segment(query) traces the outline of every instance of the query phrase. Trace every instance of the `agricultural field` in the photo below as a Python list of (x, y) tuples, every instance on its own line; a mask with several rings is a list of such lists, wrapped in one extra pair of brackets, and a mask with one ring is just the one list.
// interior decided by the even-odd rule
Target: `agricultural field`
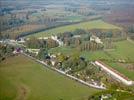
[(4, 35), (9, 34), (11, 38), (14, 38), (19, 35), (26, 32), (30, 32), (44, 28), (46, 28), (46, 26), (44, 25), (32, 24), (28, 24), (30, 25), (25, 25), (17, 27), (12, 28), (5, 31), (1, 32), (3, 36)]
[(89, 96), (93, 94), (98, 92), (99, 90), (87, 87), (63, 76), (58, 73), (46, 68), (39, 64), (27, 58), (22, 55), (18, 55), (18, 56), (8, 58), (4, 61), (0, 63), (0, 87), (1, 85), (0, 94), (0, 99), (3, 100), (14, 100), (12, 99), (19, 100), (81, 100), (85, 99), (84, 100)]
[(129, 66), (134, 66), (134, 64), (130, 65), (132, 64), (127, 64), (117, 63), (109, 62), (105, 62), (105, 63), (116, 70), (124, 75), (130, 79), (134, 80), (134, 69), (129, 69)]
[(115, 49), (108, 51), (102, 51), (88, 52), (89, 51), (82, 52), (82, 55), (84, 55), (84, 57), (89, 58), (91, 60), (104, 59), (102, 58), (107, 59), (111, 60), (109, 59), (124, 60), (130, 62), (134, 62), (134, 44), (126, 40), (123, 41), (113, 42), (114, 46), (115, 44)]
[(133, 80), (134, 80), (134, 44), (126, 40), (124, 41), (115, 42), (116, 48), (114, 51), (109, 52), (109, 53), (111, 56), (112, 57), (116, 59), (125, 60), (125, 62), (129, 62), (127, 63), (121, 63), (107, 62), (105, 63), (107, 64), (123, 74), (129, 78)]
[(114, 42), (115, 47), (116, 46), (115, 50), (109, 52), (109, 53), (113, 58), (120, 59), (124, 59), (128, 61), (134, 62), (134, 44), (129, 41), (125, 40), (125, 41)]
[(83, 20), (84, 18), (84, 16), (76, 16), (72, 15), (74, 16), (68, 16), (64, 18), (64, 21), (71, 22), (78, 22)]
[[(101, 20), (93, 20), (95, 21), (83, 22), (78, 24), (70, 25), (65, 26), (51, 29), (46, 31), (37, 33), (33, 35), (30, 36), (41, 37), (50, 36), (54, 34), (55, 35), (59, 33), (65, 33), (63, 32), (73, 31), (77, 29), (86, 29), (84, 30), (93, 29), (121, 29), (121, 28), (107, 23)], [(29, 35), (28, 37), (30, 37)]]

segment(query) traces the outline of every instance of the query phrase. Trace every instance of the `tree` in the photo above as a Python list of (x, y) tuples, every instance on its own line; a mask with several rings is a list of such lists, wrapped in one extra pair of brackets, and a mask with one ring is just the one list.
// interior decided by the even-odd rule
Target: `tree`
[(67, 46), (71, 45), (70, 44), (70, 39), (68, 38), (64, 38), (64, 44)]
[(38, 54), (38, 58), (42, 60), (44, 60), (48, 54), (47, 50), (43, 48), (41, 48)]
[(58, 43), (54, 40), (49, 38), (47, 41), (47, 44), (48, 48), (53, 48), (58, 46)]
[(36, 49), (40, 48), (39, 40), (37, 38), (33, 37), (31, 37), (30, 40), (26, 41), (26, 44), (28, 48), (31, 48)]
[(75, 45), (78, 46), (82, 43), (81, 42), (80, 38), (76, 38), (75, 41)]
[(66, 58), (65, 55), (61, 54), (60, 55), (59, 54), (57, 58), (59, 62), (63, 62)]
[(76, 29), (73, 33), (74, 35), (78, 35), (87, 34), (87, 32), (85, 30), (81, 29)]
[(128, 32), (130, 33), (134, 33), (134, 25), (128, 27)]

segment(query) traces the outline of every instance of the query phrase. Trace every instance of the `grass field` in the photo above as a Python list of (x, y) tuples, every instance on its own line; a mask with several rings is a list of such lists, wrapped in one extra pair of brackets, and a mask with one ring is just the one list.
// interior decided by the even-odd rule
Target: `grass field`
[(95, 61), (95, 60), (102, 59), (112, 59), (103, 51), (95, 51), (93, 52), (85, 51), (80, 54), (87, 59)]
[[(126, 40), (124, 41), (114, 42), (115, 47), (116, 46), (115, 50), (109, 51), (107, 51), (107, 53), (103, 52), (104, 51), (89, 52), (82, 52), (82, 55), (86, 58), (91, 60), (104, 59), (108, 59), (106, 60), (110, 59), (114, 59), (113, 58), (117, 60), (122, 59), (126, 61), (134, 63), (134, 44)], [(126, 67), (125, 63), (124, 65), (119, 63), (108, 62), (104, 62), (107, 64), (111, 67), (115, 69), (129, 78), (133, 80), (134, 80), (134, 70), (130, 70)], [(108, 53), (108, 55), (106, 54)]]
[(68, 16), (64, 18), (65, 21), (70, 22), (77, 22), (81, 21), (83, 21), (81, 20), (85, 18), (82, 16)]
[[(100, 59), (112, 60), (113, 59), (119, 60), (120, 59), (124, 60), (128, 62), (130, 62), (130, 64), (134, 63), (134, 44), (126, 40), (123, 41), (115, 42), (114, 43), (115, 47), (116, 46), (115, 50), (109, 51), (103, 52), (105, 51), (93, 51), (95, 52), (90, 51), (86, 51), (80, 52), (81, 56), (85, 57), (87, 59), (92, 61)], [(105, 61), (105, 63), (109, 65), (109, 66), (114, 68), (115, 69), (129, 78), (133, 80), (134, 80), (134, 72), (133, 70), (129, 70), (126, 66), (124, 63), (124, 65), (122, 64), (110, 62)], [(73, 49), (69, 47), (56, 47), (58, 48), (51, 49), (50, 52), (53, 53), (58, 53), (60, 52), (68, 55), (73, 53), (78, 50), (74, 48), (75, 49)]]
[(49, 50), (49, 53), (53, 53), (57, 54), (58, 53), (62, 53), (66, 55), (70, 55), (77, 51), (79, 52), (81, 56), (87, 58), (85, 59), (91, 60), (104, 59), (112, 59), (103, 51), (93, 51), (95, 52), (91, 51), (83, 51), (81, 52), (76, 49), (77, 48), (72, 48), (68, 46), (69, 47), (57, 47)]
[[(126, 40), (125, 41), (121, 41), (113, 43), (116, 45), (116, 49), (108, 53), (112, 56), (110, 57), (112, 57), (116, 59), (124, 59), (124, 60), (129, 62), (134, 63), (134, 44)], [(126, 65), (122, 65), (122, 64), (110, 62), (106, 62), (107, 64), (123, 74), (129, 78), (133, 80), (134, 80), (134, 70), (128, 70)]]
[[(94, 52), (90, 51), (84, 51), (80, 52), (82, 56), (83, 56), (88, 59), (92, 60), (103, 59), (113, 59), (113, 58), (118, 60), (119, 59), (123, 59), (127, 61), (134, 62), (134, 44), (126, 40), (122, 41), (116, 42), (114, 42), (114, 44), (116, 47), (115, 49), (111, 51), (105, 51), (107, 52), (103, 51), (99, 50), (101, 51), (92, 51)], [(60, 52), (65, 54), (69, 54), (75, 52), (77, 49), (76, 48), (72, 48), (68, 46), (69, 47), (64, 46), (66, 47), (57, 47), (50, 50), (49, 52), (54, 53), (58, 53)]]
[(73, 53), (75, 53), (73, 52), (77, 49), (73, 48), (72, 48), (68, 46), (69, 47), (66, 46), (64, 47), (59, 47), (53, 48), (49, 50), (49, 53), (53, 53), (57, 54), (58, 53), (62, 53), (66, 55), (71, 55)]
[(105, 63), (119, 72), (123, 74), (130, 79), (134, 80), (134, 70), (128, 70), (126, 66), (123, 66), (123, 65), (119, 63), (105, 62)]
[(39, 64), (21, 55), (13, 57), (11, 57), (0, 63), (0, 88), (1, 86), (0, 93), (0, 100), (86, 100), (87, 97), (97, 92), (98, 92), (98, 90), (91, 88), (85, 86), (80, 84), (79, 83), (65, 77), (56, 72), (52, 71), (51, 70), (44, 67), (44, 68)]
[(112, 51), (109, 52), (109, 54), (113, 57), (117, 59), (123, 59), (128, 60), (134, 62), (134, 44), (126, 40), (124, 41), (115, 42), (114, 44), (116, 47), (116, 49)]
[(110, 51), (105, 51), (107, 52), (102, 51), (88, 52), (82, 52), (82, 55), (84, 55), (84, 57), (91, 59), (89, 60), (103, 59), (103, 58), (108, 59), (113, 59), (113, 58), (117, 60), (119, 59), (123, 59), (130, 62), (134, 62), (134, 44), (126, 40), (122, 41), (116, 42), (114, 42), (114, 44), (116, 47), (114, 50)]
[(74, 31), (76, 29), (87, 29), (85, 30), (90, 29), (122, 29), (118, 27), (107, 23), (101, 20), (96, 20), (94, 21), (85, 22), (81, 23), (72, 25), (69, 25), (61, 27), (55, 28), (45, 31), (34, 34), (32, 36), (38, 37), (42, 37), (49, 36), (54, 34), (55, 35), (59, 33), (63, 33), (69, 31)]

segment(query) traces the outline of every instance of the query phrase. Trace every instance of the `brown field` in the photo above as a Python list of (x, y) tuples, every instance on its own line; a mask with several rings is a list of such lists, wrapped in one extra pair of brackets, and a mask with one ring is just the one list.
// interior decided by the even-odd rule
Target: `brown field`
[(133, 5), (128, 5), (124, 6), (123, 7), (121, 6), (113, 8), (112, 9), (110, 14), (105, 15), (104, 20), (113, 24), (114, 24), (126, 27), (127, 26), (132, 25), (134, 22), (134, 16), (133, 9)]
[(12, 28), (8, 30), (2, 32), (2, 34), (8, 34), (12, 37), (10, 38), (15, 38), (16, 36), (24, 32), (29, 32), (43, 28), (47, 27), (44, 25), (33, 24), (35, 25), (28, 24), (30, 25), (25, 25), (18, 27)]

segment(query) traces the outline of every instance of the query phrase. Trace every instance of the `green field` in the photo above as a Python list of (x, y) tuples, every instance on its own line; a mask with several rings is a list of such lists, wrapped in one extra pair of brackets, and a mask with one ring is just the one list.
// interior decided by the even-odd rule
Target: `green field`
[(77, 22), (81, 21), (83, 21), (81, 20), (85, 18), (82, 16), (68, 16), (64, 18), (65, 21), (70, 22)]
[(107, 52), (102, 51), (88, 52), (89, 51), (82, 52), (82, 55), (84, 55), (84, 57), (91, 59), (89, 60), (101, 59), (105, 58), (106, 59), (117, 59), (115, 60), (123, 59), (130, 62), (134, 62), (134, 44), (126, 40), (122, 41), (112, 43), (115, 45), (115, 49), (110, 51), (105, 51)]
[(128, 60), (134, 62), (134, 44), (126, 40), (124, 41), (114, 42), (115, 47), (116, 46), (115, 50), (109, 52), (109, 54), (113, 57), (117, 59), (123, 59)]
[(68, 46), (69, 47), (65, 46), (63, 47), (59, 47), (53, 48), (49, 50), (49, 53), (55, 53), (53, 54), (62, 53), (66, 55), (71, 55), (73, 53), (75, 53), (73, 52), (77, 49), (73, 48), (72, 48)]
[[(105, 59), (113, 59), (113, 58), (118, 60), (119, 59), (125, 59), (123, 60), (134, 62), (134, 44), (126, 40), (122, 41), (116, 42), (114, 42), (114, 44), (116, 47), (114, 50), (110, 51), (106, 51), (106, 52), (101, 50), (99, 51), (84, 51), (80, 52), (82, 56), (90, 60)], [(78, 50), (76, 48), (72, 48), (68, 46), (69, 47), (64, 46), (66, 47), (57, 47), (49, 50), (49, 52), (54, 53), (61, 53), (59, 52), (66, 54), (70, 54)]]
[(54, 34), (55, 35), (59, 33), (62, 33), (70, 31), (74, 31), (76, 29), (86, 29), (84, 30), (93, 29), (122, 29), (118, 27), (107, 23), (101, 20), (96, 20), (94, 21), (85, 22), (81, 23), (72, 25), (69, 25), (61, 27), (55, 28), (45, 31), (37, 33), (31, 36), (40, 37), (42, 37), (49, 36)]
[(118, 71), (123, 74), (130, 79), (134, 80), (134, 70), (128, 70), (126, 66), (124, 66), (119, 63), (105, 62), (106, 64)]
[[(124, 60), (129, 62), (134, 63), (134, 44), (126, 40), (125, 41), (121, 41), (113, 43), (116, 45), (116, 49), (113, 51), (109, 52), (109, 53), (111, 56), (112, 57), (116, 59), (124, 59)], [(126, 66), (124, 64), (124, 66), (118, 63), (108, 62), (106, 62), (108, 65), (112, 67), (118, 71), (122, 73), (129, 78), (133, 80), (134, 80), (134, 70), (128, 70)]]
[(21, 55), (18, 56), (12, 57), (11, 57), (0, 63), (0, 88), (1, 86), (0, 93), (0, 100), (86, 100), (87, 97), (97, 92), (98, 92), (98, 90), (79, 84), (79, 83), (67, 78), (66, 77), (61, 75), (58, 73), (46, 68), (39, 64)]
[[(92, 61), (100, 59), (104, 59), (109, 60), (116, 59), (118, 61), (119, 59), (124, 60), (127, 62), (130, 62), (131, 64), (134, 63), (134, 44), (126, 40), (122, 41), (116, 42), (114, 42), (114, 44), (116, 47), (114, 50), (110, 51), (93, 51), (95, 52), (90, 51), (86, 51), (80, 52), (80, 55), (86, 58), (87, 59)], [(133, 70), (129, 70), (125, 67), (120, 64), (111, 62), (104, 62), (107, 64), (111, 67), (112, 67), (129, 78), (133, 80), (134, 80), (134, 72)], [(74, 52), (78, 50), (74, 48), (73, 49), (70, 47), (56, 47), (58, 48), (54, 48), (49, 51), (49, 52), (54, 53), (58, 53), (60, 52), (67, 55), (74, 53)]]
[[(126, 40), (122, 41), (116, 42), (114, 42), (115, 47), (116, 46), (115, 50), (109, 51), (107, 51), (107, 53), (103, 52), (104, 51), (89, 52), (82, 52), (82, 55), (86, 58), (91, 60), (104, 59), (108, 59), (106, 60), (110, 59), (114, 59), (118, 60), (121, 59), (129, 62), (134, 63), (134, 44)], [(129, 78), (133, 80), (134, 80), (134, 70), (131, 70), (127, 69), (126, 65), (125, 64), (123, 65), (118, 63), (108, 62), (104, 62), (107, 64), (111, 67), (115, 69)], [(108, 55), (106, 54), (108, 53)]]
[(52, 49), (51, 50), (50, 48), (49, 53), (53, 53), (57, 54), (58, 53), (62, 53), (66, 55), (70, 55), (77, 51), (78, 51), (82, 57), (84, 57), (89, 60), (93, 60), (102, 59), (112, 59), (103, 51), (93, 51), (95, 52), (91, 51), (86, 51), (80, 52), (75, 48), (67, 47), (57, 47)]
[(85, 51), (80, 54), (87, 59), (95, 61), (95, 60), (102, 59), (111, 59), (105, 52), (101, 51), (95, 51), (93, 52)]

